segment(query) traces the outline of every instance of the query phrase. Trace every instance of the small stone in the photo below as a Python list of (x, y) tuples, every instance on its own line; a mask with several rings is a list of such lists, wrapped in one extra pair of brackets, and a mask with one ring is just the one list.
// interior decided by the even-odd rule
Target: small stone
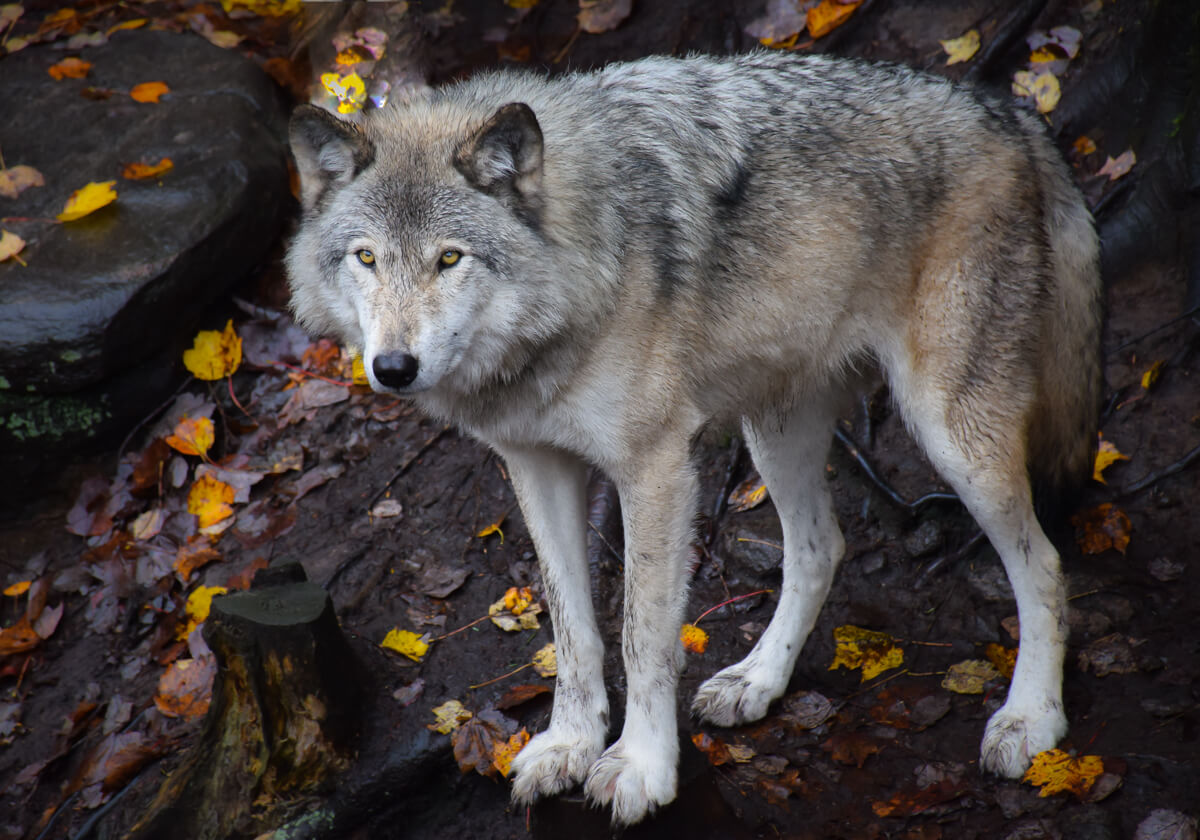
[(903, 542), (906, 553), (913, 558), (921, 557), (932, 553), (943, 546), (945, 539), (942, 529), (935, 520), (925, 520), (920, 526), (905, 537)]
[(1156, 579), (1163, 582), (1170, 582), (1176, 580), (1182, 576), (1186, 568), (1185, 563), (1165, 557), (1158, 557), (1148, 562), (1148, 569), (1151, 575)]

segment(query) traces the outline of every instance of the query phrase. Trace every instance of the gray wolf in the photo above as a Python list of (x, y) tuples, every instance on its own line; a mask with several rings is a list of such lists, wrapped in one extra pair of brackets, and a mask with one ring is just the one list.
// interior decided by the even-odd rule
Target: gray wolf
[[(1060, 691), (1066, 632), (1064, 587), (1058, 555), (1034, 516), (1029, 467), (1057, 482), (1087, 471), (1100, 386), (1098, 245), (1093, 223), (1063, 163), (1034, 116), (954, 83), (900, 67), (829, 58), (757, 53), (730, 58), (647, 59), (552, 79), (526, 73), (496, 72), (426, 93), (350, 122), (306, 106), (293, 117), (291, 139), (302, 183), (303, 217), (287, 258), (295, 314), (305, 327), (361, 349), (372, 387), (405, 396), (491, 445), (504, 458), (536, 548), (558, 648), (558, 676), (550, 723), (514, 761), (513, 797), (523, 803), (579, 784), (621, 824), (636, 822), (676, 794), (676, 688), (697, 482), (691, 444), (706, 423), (737, 422), (781, 518), (784, 536), (783, 581), (775, 615), (748, 657), (707, 679), (691, 706), (698, 717), (725, 727), (759, 719), (783, 692), (845, 549), (822, 472), (839, 396), (865, 365), (878, 365), (915, 440), (987, 534), (1008, 572), (1019, 609), (1022, 641), (1010, 692), (982, 735), (982, 767), (1013, 778), (1067, 732)], [(585, 553), (585, 474), (589, 464), (601, 468), (619, 488), (626, 540), (623, 639), (628, 704), (620, 737), (606, 744), (608, 707)]]

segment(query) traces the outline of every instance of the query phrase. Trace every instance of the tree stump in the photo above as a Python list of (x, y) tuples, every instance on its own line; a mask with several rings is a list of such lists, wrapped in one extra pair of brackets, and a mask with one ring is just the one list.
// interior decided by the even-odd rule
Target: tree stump
[(339, 626), (327, 591), (304, 580), (303, 570), (297, 565), (259, 573), (251, 590), (215, 598), (203, 633), (218, 662), (211, 706), (201, 734), (181, 765), (165, 780), (146, 813), (126, 836), (138, 840), (167, 837), (185, 837), (203, 840), (254, 835), (310, 809), (315, 801), (329, 793), (333, 780), (353, 759), (364, 702), (366, 677)]

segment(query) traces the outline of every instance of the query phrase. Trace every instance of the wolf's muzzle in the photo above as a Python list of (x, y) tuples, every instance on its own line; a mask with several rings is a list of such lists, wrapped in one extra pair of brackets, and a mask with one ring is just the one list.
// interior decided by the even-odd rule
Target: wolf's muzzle
[(391, 353), (376, 356), (372, 364), (372, 370), (377, 380), (385, 387), (399, 389), (409, 386), (417, 377), (419, 365), (418, 359), (410, 353)]

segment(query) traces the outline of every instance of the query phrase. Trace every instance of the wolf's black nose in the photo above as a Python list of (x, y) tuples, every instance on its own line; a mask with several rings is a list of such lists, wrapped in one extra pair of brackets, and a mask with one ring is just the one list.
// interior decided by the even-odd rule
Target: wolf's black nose
[(372, 366), (374, 374), (380, 383), (389, 388), (405, 388), (413, 382), (417, 376), (419, 365), (418, 358), (408, 353), (391, 353), (375, 356)]

